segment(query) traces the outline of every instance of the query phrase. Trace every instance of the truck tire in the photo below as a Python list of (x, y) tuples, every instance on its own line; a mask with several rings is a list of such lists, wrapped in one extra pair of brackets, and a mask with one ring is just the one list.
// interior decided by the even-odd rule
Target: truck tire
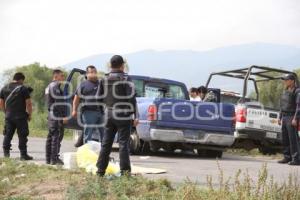
[(130, 153), (134, 155), (137, 154), (141, 153), (141, 144), (138, 134), (136, 130), (133, 130), (133, 131), (130, 136), (129, 143)]
[(216, 150), (209, 150), (197, 149), (198, 156), (206, 158), (222, 158), (223, 152), (224, 151)]
[(134, 131), (131, 134), (129, 143), (130, 153), (133, 155), (149, 154), (150, 152), (150, 143), (142, 140), (140, 139), (139, 138), (138, 134), (136, 130), (132, 130)]
[(141, 151), (140, 149), (141, 154), (149, 154), (151, 152), (150, 147), (150, 143), (142, 140), (140, 138), (141, 147)]
[(160, 150), (161, 146), (158, 145), (154, 142), (152, 140), (149, 144), (150, 148), (150, 152), (155, 153), (156, 153)]
[(168, 153), (174, 153), (174, 152), (176, 149), (177, 148), (173, 145), (169, 143), (168, 143), (162, 148)]

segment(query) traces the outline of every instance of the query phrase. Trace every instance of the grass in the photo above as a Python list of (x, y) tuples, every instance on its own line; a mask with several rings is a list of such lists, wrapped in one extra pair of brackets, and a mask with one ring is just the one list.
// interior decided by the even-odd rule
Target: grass
[(206, 200), (254, 200), (269, 199), (273, 200), (286, 199), (300, 199), (300, 189), (297, 177), (291, 174), (286, 182), (281, 184), (274, 182), (273, 177), (268, 175), (267, 166), (263, 165), (259, 173), (257, 180), (253, 180), (247, 173), (240, 170), (236, 172), (235, 176), (225, 180), (223, 172), (219, 165), (219, 183), (216, 187), (212, 184), (213, 180), (211, 176), (207, 176), (207, 186), (200, 186), (188, 180), (180, 184), (175, 186), (165, 179), (153, 180), (147, 179), (141, 176), (131, 177), (114, 177), (109, 179), (97, 177), (79, 170), (73, 171), (67, 171), (60, 168), (56, 168), (47, 166), (37, 166), (37, 165), (9, 159), (0, 159), (0, 199), (68, 199), (73, 200), (108, 199), (112, 200), (123, 199), (161, 199)]
[(270, 159), (281, 159), (283, 157), (282, 154), (283, 153), (278, 153), (271, 155), (264, 155), (260, 152), (258, 152), (260, 151), (256, 148), (251, 150), (239, 149), (227, 149), (226, 152), (233, 155), (243, 156), (258, 157), (268, 157)]

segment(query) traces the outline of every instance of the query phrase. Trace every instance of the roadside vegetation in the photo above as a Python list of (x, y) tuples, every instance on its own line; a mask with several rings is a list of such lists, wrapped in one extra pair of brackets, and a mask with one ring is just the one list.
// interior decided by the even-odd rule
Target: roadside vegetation
[(300, 191), (299, 182), (296, 175), (291, 174), (285, 183), (278, 183), (274, 182), (273, 177), (268, 175), (267, 165), (263, 165), (258, 175), (258, 179), (254, 179), (245, 171), (238, 170), (234, 176), (225, 180), (223, 172), (219, 166), (218, 184), (213, 184), (214, 180), (209, 175), (207, 178), (207, 186), (201, 186), (188, 180), (180, 184), (174, 185), (165, 179), (151, 180), (141, 176), (100, 178), (79, 170), (73, 171), (69, 171), (49, 166), (40, 166), (33, 164), (10, 159), (0, 159), (0, 199), (10, 200), (15, 199), (67, 199), (74, 200), (107, 199), (111, 200), (124, 199), (160, 199), (213, 200), (259, 200), (263, 199), (278, 200), (284, 199), (288, 200), (296, 199), (300, 199)]
[(225, 152), (232, 155), (245, 156), (256, 157), (260, 158), (258, 157), (268, 157), (270, 159), (282, 159), (282, 153), (280, 152), (272, 154), (269, 154), (265, 155), (260, 152), (258, 148), (256, 148), (251, 150), (239, 149), (227, 149)]

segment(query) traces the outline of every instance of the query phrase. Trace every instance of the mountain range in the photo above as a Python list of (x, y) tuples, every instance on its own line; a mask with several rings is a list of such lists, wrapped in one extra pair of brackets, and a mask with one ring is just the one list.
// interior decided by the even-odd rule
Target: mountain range
[[(165, 51), (147, 50), (140, 51), (123, 55), (126, 59), (129, 65), (129, 74), (150, 76), (160, 78), (165, 78), (180, 81), (186, 83), (188, 87), (193, 86), (199, 86), (205, 83), (210, 73), (224, 70), (228, 70), (251, 66), (252, 65), (260, 65), (292, 70), (300, 67), (300, 48), (288, 45), (273, 44), (267, 43), (253, 43), (249, 44), (246, 44), (230, 46), (204, 51), (182, 50), (169, 50)], [(65, 69), (80, 68), (84, 69), (88, 65), (95, 65), (99, 70), (104, 71), (108, 70), (107, 64), (110, 58), (114, 54), (108, 53), (89, 56), (64, 65)], [(219, 85), (224, 83), (222, 80), (218, 80)]]

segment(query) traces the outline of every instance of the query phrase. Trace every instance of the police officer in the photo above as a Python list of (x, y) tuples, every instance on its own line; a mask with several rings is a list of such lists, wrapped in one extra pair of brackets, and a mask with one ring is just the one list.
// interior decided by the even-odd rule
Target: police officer
[(18, 72), (14, 74), (12, 82), (5, 86), (3, 88), (0, 93), (0, 107), (5, 113), (5, 133), (3, 143), (4, 157), (10, 157), (11, 140), (12, 140), (15, 131), (16, 129), (19, 139), (19, 147), (21, 158), (21, 160), (32, 160), (33, 158), (27, 154), (27, 144), (28, 140), (27, 138), (29, 134), (28, 122), (31, 118), (32, 110), (32, 105), (28, 88), (23, 85), (25, 78), (24, 73)]
[(283, 151), (284, 158), (278, 162), (283, 164), (286, 163), (290, 165), (300, 165), (300, 155), (298, 129), (299, 114), (300, 96), (300, 91), (298, 87), (297, 89), (296, 82), (296, 78), (294, 74), (288, 74), (282, 78), (284, 82), (285, 89), (283, 94), (282, 94), (280, 106), (281, 106), (281, 113), (280, 115), (279, 124), (282, 125), (282, 138), (284, 150)]
[(98, 103), (101, 103), (100, 99), (97, 93), (99, 92), (99, 82), (97, 74), (97, 70), (95, 66), (90, 65), (86, 69), (86, 74), (87, 80), (82, 82), (76, 90), (73, 102), (73, 106), (72, 117), (77, 118), (77, 113), (78, 107), (81, 101), (83, 105), (81, 109), (82, 116), (82, 120), (84, 127), (83, 136), (83, 143), (86, 143), (91, 140), (94, 132), (98, 133), (100, 141), (102, 141), (103, 131), (103, 127), (100, 126), (103, 120), (103, 107)]
[(66, 114), (66, 107), (62, 104), (65, 102), (64, 99), (63, 92), (61, 88), (61, 84), (64, 80), (64, 73), (58, 69), (54, 69), (53, 72), (53, 79), (52, 81), (45, 90), (45, 94), (48, 111), (48, 126), (49, 132), (46, 141), (46, 163), (53, 165), (64, 165), (63, 161), (59, 158), (59, 154), (62, 140), (64, 135), (64, 131), (63, 124), (65, 120)]
[(111, 70), (100, 83), (100, 96), (103, 95), (103, 101), (106, 106), (106, 115), (107, 119), (106, 124), (106, 128), (103, 139), (101, 151), (98, 160), (97, 165), (98, 169), (97, 174), (100, 176), (104, 176), (107, 167), (109, 162), (109, 158), (114, 140), (115, 135), (118, 131), (119, 137), (119, 147), (120, 167), (121, 175), (130, 175), (131, 169), (129, 154), (129, 141), (131, 130), (132, 125), (135, 126), (138, 124), (138, 113), (136, 104), (135, 91), (134, 86), (130, 78), (124, 71), (124, 65), (125, 63), (123, 59), (120, 55), (115, 55), (110, 59)]

